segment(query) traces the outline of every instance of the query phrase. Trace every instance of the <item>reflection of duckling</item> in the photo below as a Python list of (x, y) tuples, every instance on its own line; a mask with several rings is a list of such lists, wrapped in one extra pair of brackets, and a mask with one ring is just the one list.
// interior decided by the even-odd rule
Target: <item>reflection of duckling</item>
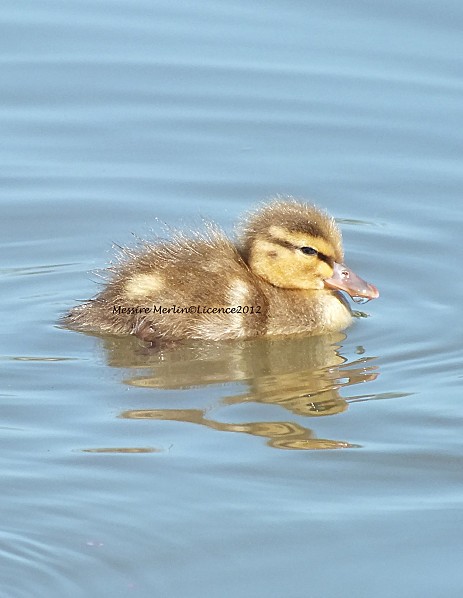
[[(235, 424), (231, 423), (220, 422), (206, 418), (203, 411), (196, 409), (163, 409), (153, 410), (148, 409), (144, 410), (132, 410), (123, 412), (120, 417), (127, 419), (157, 420), (189, 422), (202, 425), (220, 431), (243, 433), (261, 437), (268, 438), (268, 445), (280, 449), (304, 450), (354, 448), (360, 446), (341, 441), (315, 438), (312, 431), (294, 422), (252, 422)], [(128, 449), (87, 449), (88, 452), (130, 452)], [(135, 449), (131, 452), (148, 452), (150, 449)]]
[(332, 217), (314, 206), (288, 199), (274, 201), (251, 213), (243, 223), (239, 245), (235, 246), (217, 227), (209, 225), (204, 234), (196, 233), (191, 240), (177, 234), (171, 241), (147, 243), (139, 250), (124, 250), (124, 259), (113, 271), (112, 277), (105, 289), (94, 299), (74, 308), (63, 319), (64, 324), (80, 331), (133, 334), (147, 341), (172, 340), (191, 338), (217, 340), (266, 335), (301, 333), (319, 334), (343, 329), (351, 323), (351, 310), (339, 290), (345, 291), (354, 297), (376, 298), (379, 294), (376, 288), (361, 279), (343, 265), (343, 252), (340, 232)]

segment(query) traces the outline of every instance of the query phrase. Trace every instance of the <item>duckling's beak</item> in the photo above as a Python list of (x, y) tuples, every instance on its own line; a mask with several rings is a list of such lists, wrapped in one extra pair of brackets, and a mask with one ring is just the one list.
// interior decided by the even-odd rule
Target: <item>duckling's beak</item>
[(334, 271), (332, 277), (324, 281), (326, 287), (344, 291), (352, 297), (361, 297), (369, 299), (374, 299), (379, 297), (379, 291), (375, 286), (367, 282), (361, 278), (344, 265), (334, 262)]

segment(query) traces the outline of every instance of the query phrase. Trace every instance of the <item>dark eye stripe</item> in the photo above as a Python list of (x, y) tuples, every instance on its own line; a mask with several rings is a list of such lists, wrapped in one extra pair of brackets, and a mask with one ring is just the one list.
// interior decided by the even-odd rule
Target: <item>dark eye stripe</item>
[(296, 248), (291, 242), (287, 241), (286, 240), (271, 236), (268, 236), (268, 240), (271, 242), (279, 244), (280, 246), (292, 249)]
[[(301, 248), (286, 240), (282, 239), (269, 235), (267, 239), (271, 242), (277, 243), (281, 246), (291, 249), (301, 250)], [(317, 257), (321, 260), (325, 262), (329, 265), (332, 266), (334, 262), (334, 258), (322, 253), (317, 251)]]
[(318, 258), (326, 263), (331, 267), (333, 267), (334, 259), (324, 254), (319, 252), (318, 254)]
[(326, 255), (318, 251), (314, 248), (310, 247), (303, 247), (299, 249), (304, 253), (304, 254), (317, 256), (318, 258), (326, 263), (331, 266), (333, 265), (333, 259)]

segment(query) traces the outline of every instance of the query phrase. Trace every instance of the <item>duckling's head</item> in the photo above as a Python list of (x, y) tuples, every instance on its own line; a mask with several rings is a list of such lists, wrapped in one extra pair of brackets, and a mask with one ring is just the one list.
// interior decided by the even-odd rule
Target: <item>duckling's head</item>
[(244, 258), (252, 272), (274, 286), (286, 289), (315, 290), (330, 288), (343, 290), (355, 297), (376, 298), (379, 294), (376, 288), (358, 277), (343, 264), (343, 250), (341, 233), (333, 218), (315, 206), (291, 199), (279, 199), (265, 205), (250, 215), (243, 223), (241, 231), (241, 245)]

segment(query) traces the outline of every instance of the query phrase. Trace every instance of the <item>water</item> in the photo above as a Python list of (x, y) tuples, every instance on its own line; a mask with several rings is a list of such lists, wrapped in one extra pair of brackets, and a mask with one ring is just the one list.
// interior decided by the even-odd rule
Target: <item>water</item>
[[(3, 321), (2, 338), (1, 595), (6, 597), (157, 596), (284, 596), (429, 597), (462, 595), (460, 563), (462, 503), (461, 378), (461, 194), (463, 10), (459, 2), (273, 2), (260, 3), (68, 1), (3, 2), (0, 42), (1, 96), (0, 188)], [(188, 345), (153, 356), (132, 340), (104, 339), (63, 330), (54, 325), (61, 312), (98, 291), (92, 271), (111, 261), (111, 243), (130, 244), (156, 227), (155, 217), (174, 226), (199, 222), (201, 215), (217, 220), (229, 233), (238, 214), (276, 192), (312, 198), (335, 215), (343, 228), (347, 264), (380, 289), (381, 299), (354, 308), (365, 312), (346, 333), (317, 338)]]

